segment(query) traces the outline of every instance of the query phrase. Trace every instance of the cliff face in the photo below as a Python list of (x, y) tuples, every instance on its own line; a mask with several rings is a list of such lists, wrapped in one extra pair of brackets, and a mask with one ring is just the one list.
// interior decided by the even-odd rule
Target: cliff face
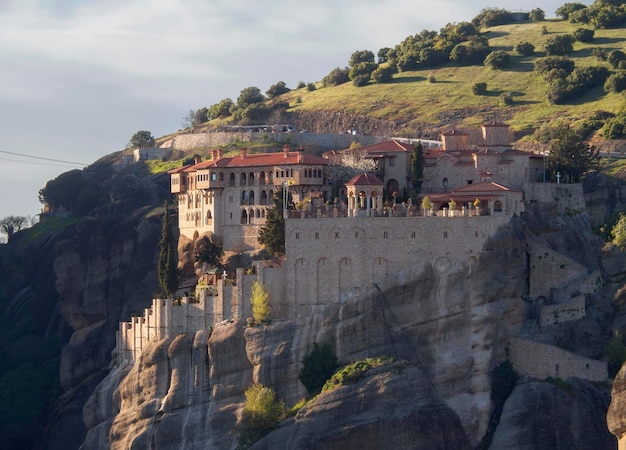
[[(245, 389), (255, 382), (270, 386), (291, 407), (307, 394), (298, 379), (302, 359), (316, 342), (330, 343), (344, 363), (370, 356), (388, 355), (407, 361), (407, 367), (395, 375), (374, 374), (356, 386), (325, 393), (254, 446), (274, 449), (277, 443), (290, 442), (297, 448), (344, 448), (347, 441), (369, 449), (381, 446), (386, 438), (400, 449), (418, 441), (426, 448), (466, 448), (477, 445), (486, 433), (495, 408), (491, 401), (491, 374), (494, 366), (505, 359), (505, 338), (523, 332), (532, 324), (533, 309), (524, 299), (528, 291), (528, 242), (539, 242), (585, 266), (589, 272), (601, 266), (598, 241), (590, 234), (588, 217), (558, 215), (554, 207), (537, 205), (505, 226), (486, 243), (476, 265), (456, 264), (443, 271), (422, 262), (422, 272), (407, 284), (342, 304), (327, 305), (323, 312), (300, 319), (249, 328), (238, 322), (219, 324), (208, 337), (206, 331), (156, 342), (135, 364), (116, 390), (114, 382), (106, 379), (102, 386), (117, 403), (102, 409), (93, 398), (84, 415), (91, 428), (83, 449), (140, 447), (167, 448), (184, 444), (184, 448), (233, 448), (237, 445), (236, 426), (243, 404)], [(558, 449), (578, 441), (590, 444), (579, 448), (613, 448), (615, 441), (602, 421), (608, 404), (607, 396), (588, 383), (573, 382), (565, 388), (547, 383), (522, 382), (507, 401), (491, 448), (501, 448), (512, 435), (519, 447), (539, 448), (545, 442), (555, 442)], [(580, 345), (584, 355), (598, 358), (602, 352), (602, 336), (607, 332), (610, 301), (600, 294), (589, 298), (586, 318), (573, 323), (562, 323), (539, 335), (544, 343)], [(546, 420), (520, 420), (518, 411), (528, 411)], [(428, 423), (428, 417), (438, 417), (441, 427)], [(581, 438), (580, 424), (589, 435)], [(416, 436), (416, 430), (430, 430)], [(554, 407), (564, 402), (568, 407)]]

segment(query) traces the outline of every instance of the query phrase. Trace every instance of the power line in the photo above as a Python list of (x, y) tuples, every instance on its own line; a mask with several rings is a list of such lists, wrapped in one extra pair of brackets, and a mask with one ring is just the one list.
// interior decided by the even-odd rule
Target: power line
[(62, 163), (56, 164), (52, 163), (42, 162), (23, 160), (18, 160), (0, 157), (0, 161), (7, 161), (7, 162), (20, 164), (35, 165), (50, 167), (68, 168), (68, 164), (60, 164)]
[(7, 151), (0, 150), (0, 153), (2, 153), (20, 156), (25, 157), (42, 160), (57, 162), (68, 164), (78, 165), (83, 166), (87, 166), (87, 164), (68, 161), (55, 159), (36, 156), (19, 153)]

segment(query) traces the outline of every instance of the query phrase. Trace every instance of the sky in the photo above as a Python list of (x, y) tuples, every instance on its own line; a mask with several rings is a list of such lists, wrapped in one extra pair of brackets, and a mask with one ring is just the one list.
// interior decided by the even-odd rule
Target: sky
[(540, 7), (550, 19), (565, 0), (344, 0), (275, 0), (269, 1), (237, 0), (0, 0), (0, 193), (0, 219), (12, 215), (35, 216), (42, 210), (37, 193), (48, 181), (69, 170), (83, 167), (110, 153), (123, 149), (136, 131), (147, 130), (157, 137), (179, 130), (188, 111), (214, 104), (225, 98), (236, 100), (243, 88), (255, 86), (264, 92), (279, 80), (293, 89), (299, 81), (319, 81), (335, 67), (345, 67), (352, 53), (358, 50), (371, 50), (375, 55), (380, 48), (393, 47), (407, 37), (425, 29), (437, 31), (448, 23), (470, 21), (484, 8), (495, 7), (515, 11), (528, 11)]

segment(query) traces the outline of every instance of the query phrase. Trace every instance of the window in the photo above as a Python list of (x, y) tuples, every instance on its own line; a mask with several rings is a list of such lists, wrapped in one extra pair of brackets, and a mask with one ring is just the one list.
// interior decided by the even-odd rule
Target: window
[(416, 231), (411, 231), (411, 239), (415, 239), (416, 237)]
[(384, 231), (383, 232), (383, 238), (386, 239), (388, 238), (388, 231), (386, 230)]
[(217, 174), (215, 173), (211, 173), (211, 179), (212, 181), (216, 181), (217, 179)]
[(295, 239), (300, 239), (300, 234), (301, 233), (297, 232), (295, 234)]
[(338, 239), (339, 237), (339, 232), (335, 232), (335, 239)]
[(319, 239), (319, 232), (315, 232), (315, 239)]
[(443, 233), (443, 238), (448, 238), (448, 234), (447, 230), (444, 230)]
[(395, 157), (391, 157), (389, 160), (389, 165), (390, 167), (394, 167), (395, 165)]

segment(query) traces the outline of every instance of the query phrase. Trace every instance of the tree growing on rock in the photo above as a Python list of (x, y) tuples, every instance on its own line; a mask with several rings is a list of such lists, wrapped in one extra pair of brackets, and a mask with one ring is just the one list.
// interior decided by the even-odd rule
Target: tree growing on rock
[(568, 126), (563, 126), (558, 131), (550, 146), (550, 153), (546, 160), (546, 164), (553, 177), (559, 175), (563, 181), (573, 183), (579, 182), (583, 174), (596, 167), (598, 160), (598, 149), (582, 140), (578, 134)]
[(271, 314), (271, 306), (268, 301), (269, 295), (263, 284), (255, 280), (252, 285), (251, 299), (252, 307), (252, 313), (255, 323), (260, 324), (260, 323), (269, 322)]
[(247, 448), (264, 436), (277, 426), (279, 421), (283, 415), (285, 410), (285, 405), (283, 401), (277, 399), (273, 389), (266, 387), (261, 384), (254, 384), (245, 391), (246, 402), (243, 410), (242, 419), (240, 426), (239, 448)]
[(157, 269), (158, 281), (163, 295), (168, 296), (171, 298), (178, 288), (178, 271), (176, 266), (177, 254), (176, 244), (172, 230), (169, 209), (166, 201), (164, 204), (164, 212), (162, 224), (162, 232), (161, 239), (159, 243), (159, 255)]
[(129, 144), (130, 147), (135, 147), (139, 148), (152, 147), (155, 145), (155, 140), (151, 132), (144, 130), (140, 130), (135, 133), (131, 138)]

